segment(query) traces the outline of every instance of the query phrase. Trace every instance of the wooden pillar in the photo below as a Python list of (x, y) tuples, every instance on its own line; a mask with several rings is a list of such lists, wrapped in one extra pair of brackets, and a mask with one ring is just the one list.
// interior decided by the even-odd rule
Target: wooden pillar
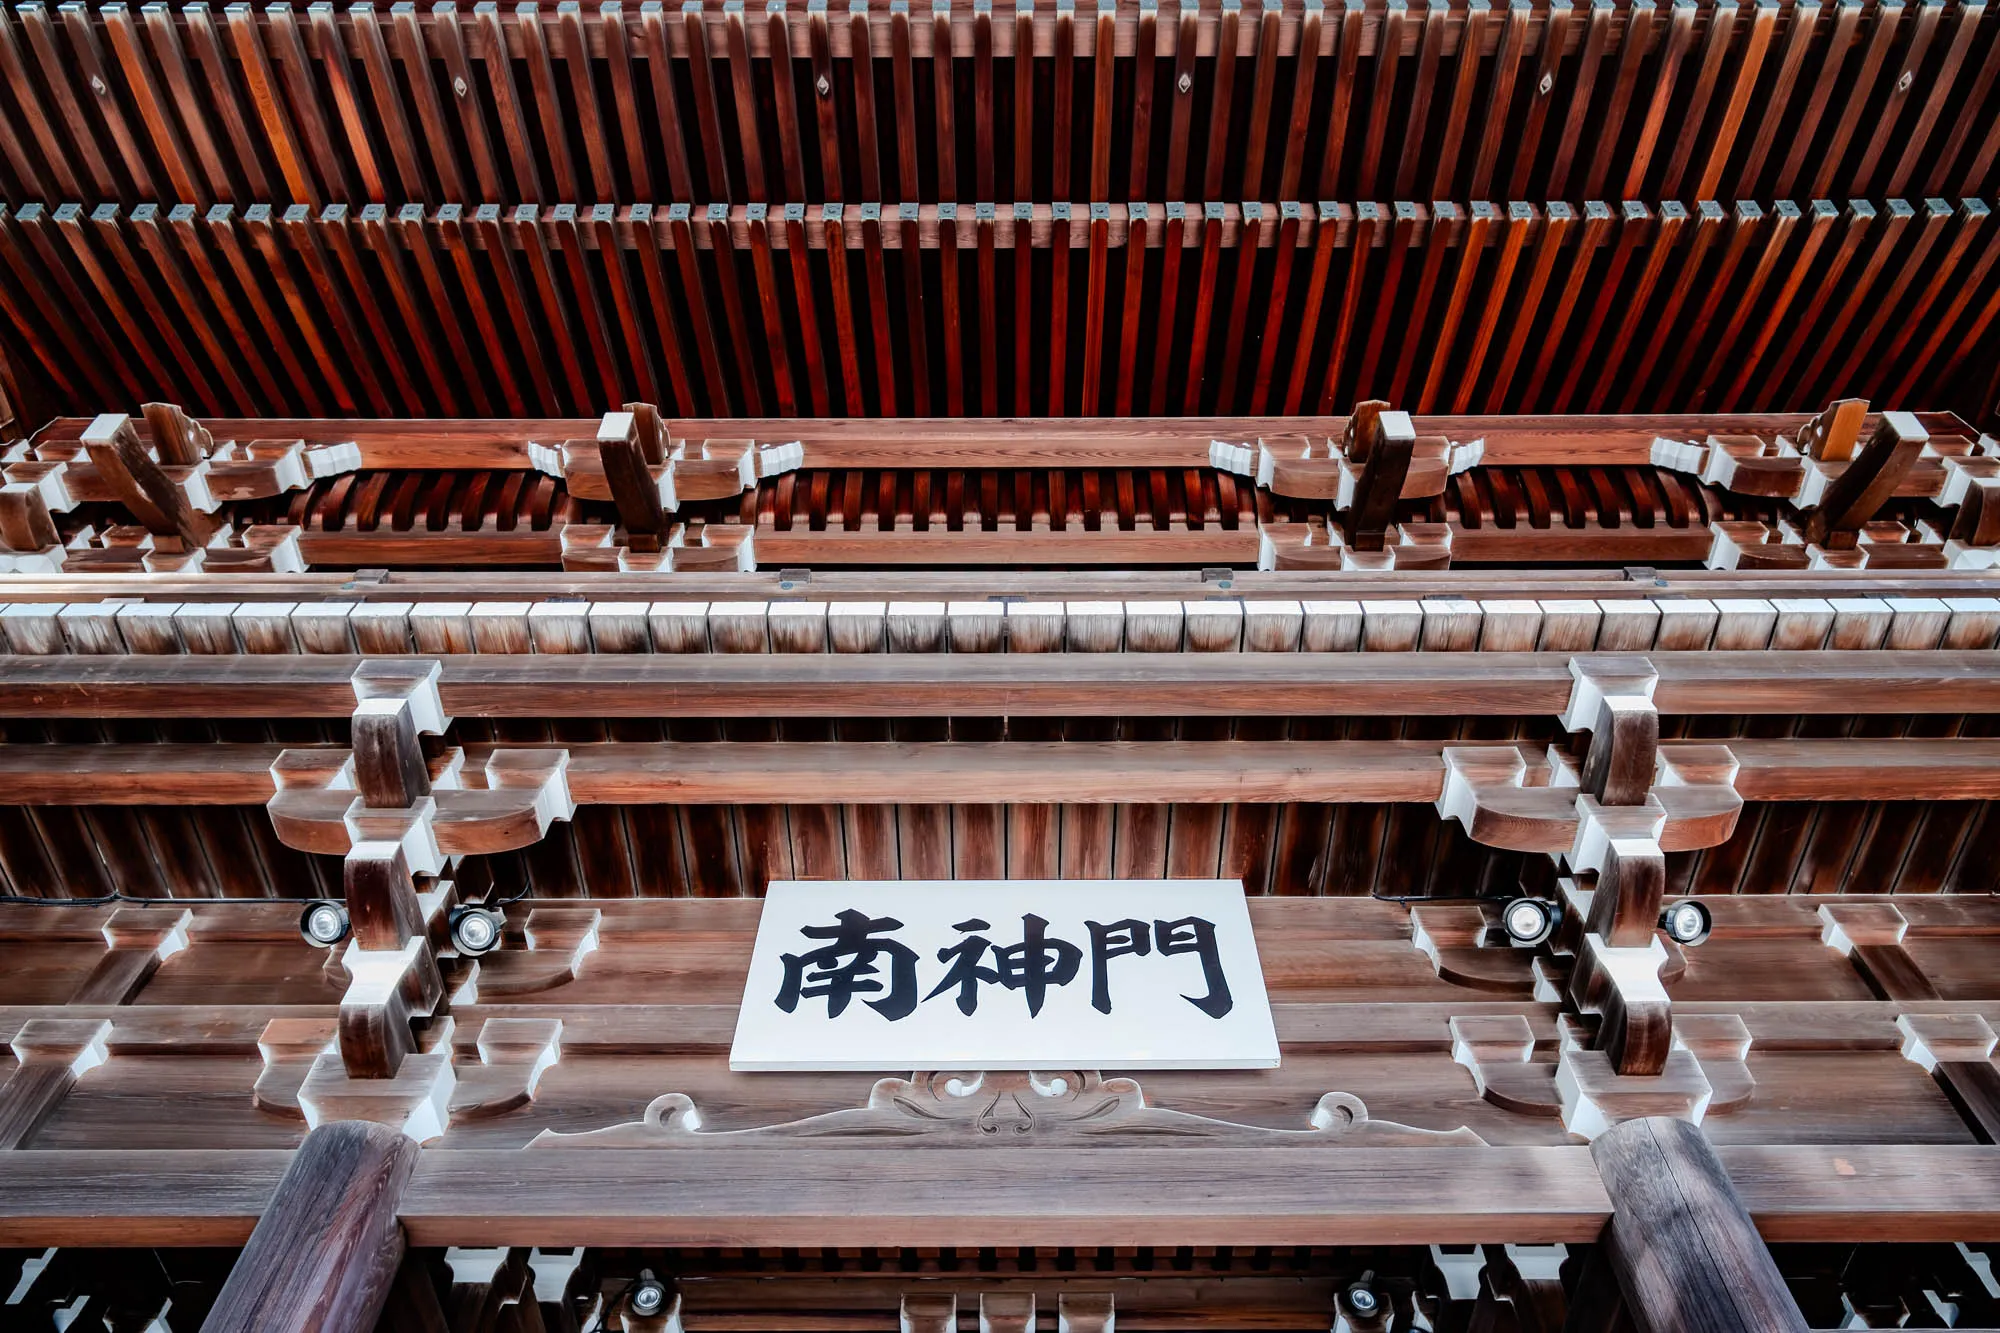
[(371, 1333), (395, 1280), (406, 1244), (396, 1216), (398, 1202), (418, 1157), (417, 1145), (396, 1130), (370, 1123), (348, 1121), (325, 1124), (310, 1132), (285, 1174), (202, 1327), (204, 1333)]
[[(1591, 1153), (1615, 1210), (1603, 1237), (1602, 1250), (1623, 1297), (1624, 1314), (1639, 1333), (1805, 1333), (1807, 1324), (1718, 1159), (1699, 1128), (1684, 1121), (1657, 1117), (1626, 1121), (1595, 1139)], [(1583, 1308), (1573, 1308), (1569, 1333), (1600, 1333), (1578, 1324)], [(1575, 1306), (1602, 1306), (1593, 1301), (1578, 1301)]]

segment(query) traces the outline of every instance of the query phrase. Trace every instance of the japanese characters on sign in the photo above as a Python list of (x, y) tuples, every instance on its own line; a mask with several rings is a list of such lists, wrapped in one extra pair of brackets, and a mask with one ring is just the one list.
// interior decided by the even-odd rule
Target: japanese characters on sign
[(1139, 881), (773, 882), (768, 890), (732, 1049), (732, 1070), (793, 1070), (1261, 1068), (1278, 1065), (1277, 1043), (1240, 881), (1151, 880)]

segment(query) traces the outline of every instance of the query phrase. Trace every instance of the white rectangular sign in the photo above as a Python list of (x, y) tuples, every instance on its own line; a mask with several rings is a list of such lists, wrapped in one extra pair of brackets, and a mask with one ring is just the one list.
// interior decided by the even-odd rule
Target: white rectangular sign
[(774, 881), (768, 888), (731, 1053), (733, 1071), (840, 1071), (1273, 1068), (1280, 1057), (1241, 881), (1175, 879), (1094, 881)]

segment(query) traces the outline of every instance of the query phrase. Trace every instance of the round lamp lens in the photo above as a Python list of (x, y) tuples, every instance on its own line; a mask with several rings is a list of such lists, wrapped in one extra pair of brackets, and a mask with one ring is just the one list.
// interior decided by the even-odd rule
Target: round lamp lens
[(1552, 913), (1546, 904), (1537, 899), (1521, 898), (1510, 903), (1503, 909), (1502, 920), (1503, 928), (1511, 939), (1524, 944), (1538, 943), (1549, 934), (1552, 927)]
[(300, 925), (301, 933), (308, 943), (321, 947), (331, 947), (345, 938), (349, 931), (349, 920), (346, 912), (339, 904), (323, 901), (310, 904), (302, 914)]
[(1670, 939), (1683, 946), (1700, 944), (1710, 932), (1711, 918), (1706, 907), (1697, 902), (1687, 901), (1670, 906), (1664, 914), (1663, 927)]

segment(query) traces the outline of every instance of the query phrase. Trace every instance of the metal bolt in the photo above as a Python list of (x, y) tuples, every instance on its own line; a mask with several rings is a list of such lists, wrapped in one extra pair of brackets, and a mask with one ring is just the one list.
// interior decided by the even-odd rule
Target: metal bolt
[(468, 95), (469, 87), (466, 79), (461, 75), (453, 79), (453, 88), (456, 95), (462, 99)]
[(1180, 94), (1185, 95), (1191, 92), (1192, 86), (1192, 74), (1182, 73), (1177, 82), (1177, 88)]
[(824, 98), (831, 95), (832, 87), (830, 79), (824, 75), (820, 75), (816, 81), (815, 86), (818, 95)]
[(1543, 75), (1538, 85), (1539, 94), (1545, 96), (1551, 92), (1553, 87), (1553, 76), (1552, 72)]

